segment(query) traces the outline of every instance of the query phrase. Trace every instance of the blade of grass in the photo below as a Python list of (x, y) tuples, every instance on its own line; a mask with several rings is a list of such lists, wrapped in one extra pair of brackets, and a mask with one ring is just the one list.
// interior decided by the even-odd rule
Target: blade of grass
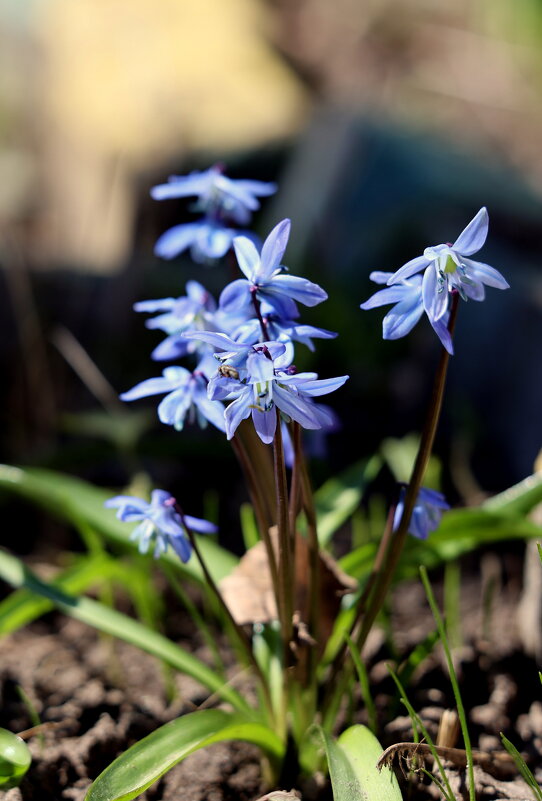
[(455, 796), (450, 785), (449, 780), (445, 771), (441, 760), (436, 750), (432, 739), (428, 731), (420, 717), (416, 712), (410, 702), (401, 681), (389, 664), (388, 670), (399, 691), (402, 702), (406, 708), (412, 722), (414, 742), (419, 742), (419, 732), (420, 732), (431, 751), (433, 757), (441, 775), (446, 789), (444, 794), (449, 801), (455, 801)]
[(435, 620), (445, 654), (456, 704), (467, 757), (467, 766), (469, 789), (469, 797), (470, 801), (476, 801), (475, 795), (474, 772), (474, 768), (472, 756), (472, 749), (465, 711), (462, 700), (444, 624), (437, 605), (430, 585), (425, 567), (421, 565), (420, 573), (429, 604)]
[(362, 697), (367, 711), (368, 719), (368, 728), (376, 735), (377, 726), (376, 715), (376, 709), (371, 694), (367, 670), (356, 648), (355, 644), (348, 633), (345, 636), (358, 677)]
[(536, 780), (533, 774), (525, 762), (523, 758), (515, 746), (505, 736), (502, 732), (500, 734), (503, 745), (513, 759), (518, 770), (525, 782), (531, 790), (535, 801), (542, 801), (542, 789)]

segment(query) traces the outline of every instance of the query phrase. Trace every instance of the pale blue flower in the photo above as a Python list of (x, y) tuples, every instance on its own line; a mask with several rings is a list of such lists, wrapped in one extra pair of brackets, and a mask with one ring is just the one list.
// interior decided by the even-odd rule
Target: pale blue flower
[(246, 375), (241, 379), (221, 375), (209, 382), (209, 397), (232, 401), (225, 410), (225, 417), (227, 438), (231, 439), (241, 421), (251, 416), (258, 435), (265, 444), (271, 443), (274, 437), (277, 419), (276, 408), (289, 419), (296, 421), (305, 429), (321, 429), (329, 420), (331, 416), (312, 401), (314, 397), (330, 393), (344, 384), (348, 376), (320, 380), (315, 373), (290, 373), (286, 370), (277, 370), (271, 353), (266, 345), (255, 345), (247, 357), (246, 362)]
[(150, 543), (154, 539), (154, 558), (158, 558), (161, 554), (166, 553), (170, 544), (184, 564), (188, 561), (192, 550), (185, 525), (192, 531), (208, 534), (217, 532), (216, 526), (208, 521), (186, 515), (182, 517), (176, 509), (176, 500), (166, 491), (157, 489), (152, 492), (150, 503), (140, 498), (131, 496), (117, 496), (107, 500), (104, 505), (108, 508), (117, 508), (117, 519), (126, 522), (139, 522), (130, 536), (130, 541), (138, 541), (138, 548), (141, 553), (147, 553)]
[(423, 270), (422, 295), (424, 308), (432, 323), (442, 319), (448, 310), (449, 294), (456, 290), (464, 300), (470, 299), (482, 302), (485, 296), (485, 285), (500, 289), (506, 289), (510, 286), (505, 279), (494, 267), (468, 258), (473, 254), (480, 250), (487, 238), (488, 226), (488, 215), (487, 210), (484, 206), (471, 221), (453, 244), (442, 244), (426, 248), (423, 255), (415, 258), (404, 265), (388, 279), (388, 285), (394, 285), (406, 280)]
[[(408, 334), (420, 319), (424, 312), (424, 305), (422, 295), (422, 276), (414, 275), (407, 279), (378, 291), (359, 307), (363, 310), (367, 310), (390, 304), (395, 304), (383, 319), (383, 339), (388, 340), (398, 339)], [(449, 314), (445, 314), (442, 318), (436, 321), (429, 319), (433, 328), (439, 337), (443, 345), (449, 353), (453, 355), (453, 348), (452, 339), (447, 327)], [(393, 274), (385, 272), (371, 272), (370, 277), (375, 283), (386, 284)]]
[(238, 279), (227, 285), (220, 296), (219, 305), (225, 311), (237, 311), (248, 308), (252, 304), (254, 294), (258, 301), (266, 301), (282, 319), (295, 319), (298, 313), (295, 301), (313, 307), (327, 298), (327, 293), (320, 287), (307, 279), (287, 274), (286, 269), (281, 263), (288, 241), (290, 229), (290, 220), (285, 219), (272, 230), (264, 243), (260, 254), (252, 241), (244, 236), (236, 237), (233, 242), (238, 263), (246, 279)]
[[(450, 507), (442, 493), (428, 488), (420, 488), (408, 528), (408, 532), (415, 537), (419, 539), (427, 539), (429, 535), (439, 527), (443, 512), (449, 509)], [(406, 491), (404, 486), (401, 491), (401, 496), (396, 508), (394, 519), (394, 531), (398, 528), (403, 514)]]
[(191, 173), (186, 176), (171, 176), (166, 184), (155, 186), (151, 191), (151, 196), (158, 200), (186, 197), (197, 197), (191, 210), (203, 213), (203, 218), (198, 221), (180, 224), (173, 227), (160, 236), (155, 245), (155, 254), (162, 258), (171, 259), (190, 248), (192, 258), (198, 262), (211, 262), (224, 256), (232, 246), (234, 238), (241, 234), (259, 243), (259, 238), (247, 230), (239, 230), (231, 225), (249, 225), (253, 211), (259, 208), (258, 196), (269, 196), (277, 190), (275, 184), (249, 180), (233, 180), (224, 175), (221, 165), (216, 165), (205, 171)]
[(259, 208), (260, 204), (257, 198), (274, 194), (277, 188), (275, 184), (262, 181), (231, 179), (226, 176), (221, 165), (215, 165), (205, 171), (191, 173), (185, 176), (170, 176), (167, 183), (152, 187), (151, 196), (157, 200), (195, 196), (197, 198), (196, 209), (212, 216), (223, 215), (242, 225), (249, 223), (251, 213)]
[(190, 329), (204, 329), (208, 327), (213, 327), (213, 322), (216, 311), (216, 302), (212, 296), (202, 285), (195, 281), (189, 281), (186, 285), (186, 295), (178, 298), (167, 298), (156, 300), (141, 301), (134, 304), (135, 311), (151, 313), (163, 312), (147, 320), (145, 324), (147, 328), (160, 330), (169, 335), (154, 349), (151, 356), (156, 361), (173, 360), (198, 351), (200, 347), (196, 341), (189, 341), (181, 336), (184, 331)]
[(158, 415), (161, 422), (173, 426), (178, 430), (182, 430), (187, 416), (190, 422), (198, 421), (200, 427), (205, 428), (208, 421), (221, 430), (225, 432), (224, 409), (220, 402), (208, 399), (207, 390), (207, 379), (203, 370), (197, 369), (193, 372), (179, 366), (173, 366), (165, 369), (161, 377), (147, 379), (138, 384), (130, 390), (120, 395), (121, 400), (130, 401), (156, 394), (168, 393), (158, 406)]

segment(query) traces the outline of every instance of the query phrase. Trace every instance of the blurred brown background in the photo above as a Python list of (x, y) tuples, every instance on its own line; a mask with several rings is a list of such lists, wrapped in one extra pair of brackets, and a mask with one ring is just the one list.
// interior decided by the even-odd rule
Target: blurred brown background
[(156, 204), (148, 199), (149, 188), (167, 176), (225, 161), (232, 176), (279, 181), (280, 193), (265, 204), (256, 225), (262, 234), (281, 217), (292, 216), (294, 226), (287, 264), (326, 286), (332, 300), (306, 315), (307, 322), (340, 331), (341, 338), (300, 359), (325, 374), (350, 373), (353, 378), (337, 404), (349, 433), (337, 434), (331, 460), (343, 465), (373, 450), (384, 436), (417, 430), (436, 352), (432, 332), (421, 326), (406, 342), (381, 343), (379, 312), (361, 313), (358, 305), (373, 291), (367, 277), (371, 269), (394, 270), (427, 245), (455, 237), (482, 204), (490, 208), (490, 238), (482, 258), (498, 267), (511, 281), (510, 293), (489, 292), (486, 304), (462, 310), (440, 450), (455, 467), (455, 485), (464, 496), (474, 487), (497, 489), (529, 472), (542, 442), (540, 352), (542, 289), (539, 237), (542, 217), (542, 1), (531, 0), (231, 0), (0, 0), (0, 256), (3, 290), (0, 352), (6, 389), (2, 406), (5, 460), (57, 466), (104, 482), (121, 483), (129, 468), (118, 468), (120, 418), (131, 450), (152, 472), (168, 476), (179, 456), (222, 448), (197, 432), (174, 436), (142, 411), (118, 406), (115, 393), (159, 371), (147, 358), (156, 341), (130, 309), (136, 299), (182, 294), (185, 280), (196, 277), (216, 292), (230, 278), (217, 267), (203, 272), (185, 259), (162, 265), (151, 255), (154, 238), (186, 213), (178, 204)]

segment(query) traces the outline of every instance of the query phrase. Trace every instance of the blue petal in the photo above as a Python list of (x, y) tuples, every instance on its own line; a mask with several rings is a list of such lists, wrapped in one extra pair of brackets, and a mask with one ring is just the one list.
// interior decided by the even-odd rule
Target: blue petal
[(238, 263), (241, 270), (248, 280), (254, 283), (256, 274), (260, 266), (260, 256), (253, 242), (246, 237), (238, 236), (233, 239), (233, 244)]
[(137, 312), (146, 312), (153, 313), (157, 311), (165, 311), (174, 308), (177, 300), (173, 298), (163, 298), (165, 299), (150, 300), (137, 302), (133, 305), (133, 309)]
[(240, 351), (248, 349), (248, 345), (234, 341), (226, 334), (221, 332), (205, 331), (187, 331), (182, 333), (183, 338), (201, 341), (214, 346), (223, 351)]
[(383, 339), (388, 340), (392, 340), (400, 338), (408, 334), (417, 323), (422, 315), (424, 310), (420, 294), (416, 297), (411, 296), (406, 298), (391, 309), (386, 315), (383, 320)]
[(257, 433), (259, 437), (264, 444), (269, 444), (273, 442), (276, 427), (277, 417), (275, 408), (263, 412), (253, 408), (252, 411), (252, 419)]
[(186, 415), (192, 404), (192, 391), (186, 386), (167, 395), (161, 402), (158, 407), (158, 415), (161, 422), (165, 424), (174, 426), (178, 430), (182, 429)]
[(151, 358), (156, 361), (172, 361), (176, 359), (184, 357), (189, 351), (190, 344), (180, 335), (175, 334), (168, 337), (155, 347), (151, 354)]
[(190, 559), (192, 549), (189, 541), (185, 535), (170, 537), (169, 541), (172, 547), (184, 564)]
[(314, 306), (327, 299), (328, 295), (320, 286), (306, 279), (296, 276), (286, 274), (282, 274), (274, 277), (270, 283), (265, 286), (265, 292), (266, 296), (279, 292), (310, 307)]
[(237, 312), (242, 310), (251, 303), (250, 284), (246, 279), (236, 279), (225, 287), (220, 296), (219, 303), (221, 310), (228, 312)]
[(509, 289), (509, 284), (499, 271), (489, 265), (466, 258), (463, 258), (463, 263), (469, 268), (473, 278), (488, 286), (489, 286), (499, 289)]
[(477, 281), (473, 281), (473, 283), (469, 284), (462, 283), (462, 287), (466, 295), (469, 299), (474, 300), (480, 302), (485, 299), (485, 287), (481, 282)]
[(446, 284), (442, 287), (439, 287), (435, 266), (431, 266), (425, 270), (422, 285), (423, 304), (426, 312), (431, 322), (435, 322), (445, 315), (448, 308), (448, 292)]
[(313, 397), (324, 395), (334, 391), (341, 387), (349, 379), (348, 375), (331, 378), (314, 380), (302, 383), (299, 386), (299, 390), (303, 393)]
[(277, 292), (273, 288), (272, 283), (270, 283), (257, 291), (257, 298), (262, 301), (265, 300), (268, 305), (272, 308), (274, 314), (283, 319), (291, 319), (298, 316), (298, 310), (295, 301), (281, 290), (277, 289)]
[(200, 223), (188, 223), (175, 226), (168, 230), (160, 236), (155, 245), (154, 251), (155, 255), (165, 259), (172, 259), (192, 245), (196, 241), (201, 225)]
[(420, 297), (419, 290), (400, 284), (379, 290), (366, 301), (359, 306), (362, 310), (368, 310), (392, 303), (398, 303), (405, 300), (409, 295)]
[(184, 197), (203, 194), (208, 190), (217, 172), (212, 168), (203, 172), (193, 172), (186, 176), (170, 176), (168, 183), (155, 186), (150, 191), (151, 196), (157, 200)]
[(424, 256), (418, 256), (408, 262), (392, 275), (392, 277), (388, 279), (388, 285), (395, 284), (412, 276), (428, 266), (431, 262)]
[(194, 402), (199, 410), (207, 420), (224, 433), (226, 429), (224, 418), (224, 407), (220, 401), (214, 401), (208, 398), (206, 394), (198, 393), (194, 397)]
[(277, 186), (275, 183), (246, 179), (236, 179), (235, 184), (244, 192), (259, 196), (269, 196), (273, 194), (277, 191)]
[(452, 338), (447, 326), (448, 315), (447, 315), (435, 322), (430, 321), (433, 328), (437, 334), (442, 344), (449, 354), (453, 355), (454, 352)]
[(226, 426), (227, 439), (230, 440), (234, 435), (239, 424), (251, 414), (251, 404), (253, 397), (252, 388), (246, 387), (244, 392), (236, 399), (229, 404), (224, 413)]
[(483, 206), (476, 215), (461, 233), (453, 245), (453, 249), (462, 255), (468, 256), (480, 250), (487, 238), (489, 221), (488, 216), (487, 209)]
[(387, 284), (390, 278), (394, 275), (392, 272), (372, 271), (369, 276), (370, 280), (378, 284)]
[(126, 392), (123, 393), (119, 396), (122, 401), (130, 401), (149, 396), (169, 392), (173, 389), (178, 387), (181, 382), (186, 380), (190, 375), (189, 371), (184, 368), (178, 367), (164, 371), (163, 376), (144, 380)]
[(258, 280), (264, 280), (269, 279), (275, 270), (280, 266), (288, 241), (291, 224), (289, 219), (285, 219), (276, 226), (270, 233), (263, 245), (261, 255), (261, 265), (258, 274)]
[(191, 530), (199, 533), (208, 534), (215, 534), (218, 530), (217, 526), (209, 521), (202, 519), (193, 517), (188, 515), (184, 515), (185, 522)]
[(317, 429), (321, 428), (321, 424), (313, 410), (313, 405), (307, 400), (298, 395), (279, 386), (275, 386), (273, 393), (275, 403), (279, 408), (282, 411), (305, 428), (310, 429)]

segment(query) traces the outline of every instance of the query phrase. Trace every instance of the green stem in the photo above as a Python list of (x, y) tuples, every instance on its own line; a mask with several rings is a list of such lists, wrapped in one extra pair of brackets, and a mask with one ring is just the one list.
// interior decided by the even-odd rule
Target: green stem
[(279, 564), (278, 564), (281, 620), (283, 634), (285, 654), (285, 668), (291, 664), (291, 654), (290, 645), (293, 634), (293, 602), (292, 541), (290, 536), (289, 525), (288, 493), (283, 448), (280, 413), (277, 407), (277, 423), (273, 445), (275, 484), (277, 515)]
[(269, 530), (272, 523), (269, 519), (267, 510), (257, 473), (247, 452), (243, 440), (235, 436), (231, 440), (232, 446), (245, 474), (260, 534), (265, 546), (277, 608), (280, 611), (280, 596), (278, 570), (274, 547), (270, 535)]
[[(409, 484), (405, 496), (403, 513), (399, 525), (394, 534), (387, 551), (383, 568), (376, 582), (357, 640), (357, 645), (360, 651), (383, 604), (390, 586), (405, 543), (412, 514), (431, 453), (442, 406), (446, 378), (450, 355), (443, 347), (436, 374), (428, 414), (422, 434), (419, 448)], [(454, 293), (448, 326), (448, 330), (453, 334), (457, 314), (459, 295)]]
[(201, 567), (206, 581), (209, 587), (216, 598), (240, 644), (247, 658), (247, 662), (252, 668), (260, 684), (270, 721), (274, 720), (274, 712), (268, 684), (260, 666), (255, 657), (249, 640), (241, 626), (235, 620), (229, 608), (225, 602), (219, 589), (208, 569), (203, 558), (195, 537), (189, 526), (187, 525), (185, 517), (180, 506), (176, 503), (175, 508), (181, 518), (182, 523), (188, 535), (191, 545)]

